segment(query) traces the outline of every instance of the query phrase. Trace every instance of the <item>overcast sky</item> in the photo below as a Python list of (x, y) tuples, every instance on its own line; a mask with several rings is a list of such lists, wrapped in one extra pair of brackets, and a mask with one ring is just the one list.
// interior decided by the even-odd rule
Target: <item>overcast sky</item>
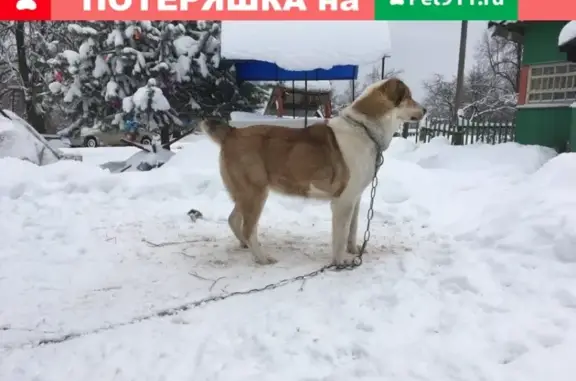
[[(423, 97), (422, 82), (434, 73), (439, 73), (449, 77), (456, 74), (457, 68), (460, 32), (460, 22), (390, 22), (392, 51), (391, 58), (387, 60), (386, 66), (405, 71), (401, 76), (413, 90), (415, 98)], [(466, 69), (470, 68), (473, 62), (474, 50), (487, 28), (487, 22), (469, 22), (467, 46)]]

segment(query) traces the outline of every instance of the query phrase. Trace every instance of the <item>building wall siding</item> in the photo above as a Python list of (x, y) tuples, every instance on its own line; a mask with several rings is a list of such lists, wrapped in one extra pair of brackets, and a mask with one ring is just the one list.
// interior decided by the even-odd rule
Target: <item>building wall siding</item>
[[(576, 149), (576, 126), (576, 110), (568, 105), (561, 107), (550, 107), (542, 104), (542, 107), (535, 106), (527, 107), (519, 107), (516, 116), (516, 133), (515, 138), (518, 143), (525, 144), (533, 144), (547, 146), (553, 148), (559, 152)], [(532, 22), (527, 24), (524, 30), (524, 47), (522, 65), (521, 81), (519, 90), (519, 105), (525, 104), (526, 91), (530, 67), (535, 65), (567, 61), (566, 53), (560, 52), (558, 46), (558, 36), (566, 21), (554, 21), (552, 22)]]
[(576, 150), (576, 108), (571, 108), (572, 113), (571, 114), (572, 120), (571, 118), (570, 131), (570, 136), (569, 151), (571, 152), (575, 152)]
[(530, 23), (526, 26), (524, 34), (524, 40), (523, 65), (532, 65), (567, 61), (566, 53), (560, 52), (558, 46), (558, 37), (562, 28), (566, 23), (565, 21), (553, 22), (538, 22)]
[(574, 145), (576, 132), (574, 129), (574, 121), (573, 115), (575, 108), (565, 107), (539, 108), (534, 107), (526, 108), (519, 108), (516, 115), (516, 142), (523, 144), (533, 144), (547, 146), (555, 149), (559, 152), (565, 152), (571, 140)]

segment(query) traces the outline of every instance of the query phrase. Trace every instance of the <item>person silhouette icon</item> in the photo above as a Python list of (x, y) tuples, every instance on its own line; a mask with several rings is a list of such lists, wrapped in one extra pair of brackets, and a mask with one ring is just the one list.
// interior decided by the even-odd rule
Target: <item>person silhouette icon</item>
[(29, 10), (33, 11), (37, 9), (37, 5), (35, 0), (18, 0), (17, 4), (16, 5), (17, 10), (21, 11), (24, 10)]

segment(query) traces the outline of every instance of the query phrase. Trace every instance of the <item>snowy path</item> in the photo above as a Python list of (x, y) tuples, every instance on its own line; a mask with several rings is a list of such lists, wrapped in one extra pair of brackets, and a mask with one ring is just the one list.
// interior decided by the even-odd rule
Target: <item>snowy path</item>
[[(247, 251), (238, 249), (225, 221), (231, 207), (216, 171), (216, 147), (200, 138), (189, 144), (170, 162), (155, 172), (111, 175), (96, 168), (95, 163), (121, 158), (121, 149), (81, 150), (89, 154), (84, 163), (60, 163), (43, 169), (15, 160), (0, 160), (0, 173), (7, 175), (0, 186), (0, 231), (4, 232), (0, 245), (0, 334), (0, 380), (357, 380), (491, 380), (572, 380), (576, 365), (572, 359), (576, 342), (576, 179), (565, 174), (576, 172), (576, 155), (554, 156), (546, 150), (515, 145), (452, 147), (439, 140), (420, 148), (399, 139), (394, 142), (382, 171), (372, 238), (364, 266), (351, 272), (332, 273), (265, 293), (236, 297), (170, 316), (132, 323), (135, 319), (212, 295), (257, 287), (319, 268), (330, 259), (328, 205), (278, 197), (270, 198), (262, 222), (262, 243), (280, 262), (270, 267), (255, 266)], [(80, 333), (87, 334), (61, 343), (37, 346), (38, 341)], [(185, 214), (191, 207), (203, 211), (205, 219), (192, 223)], [(190, 243), (153, 247), (141, 239), (152, 242), (195, 241)]]

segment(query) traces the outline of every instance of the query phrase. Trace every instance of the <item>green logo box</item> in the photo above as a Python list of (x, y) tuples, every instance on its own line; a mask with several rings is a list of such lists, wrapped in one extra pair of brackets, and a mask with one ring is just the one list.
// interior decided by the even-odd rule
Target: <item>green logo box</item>
[(504, 20), (515, 20), (518, 16), (518, 0), (376, 0), (375, 5), (375, 20), (396, 20), (423, 21), (434, 20), (441, 21), (464, 20), (478, 20), (476, 21), (497, 19)]

